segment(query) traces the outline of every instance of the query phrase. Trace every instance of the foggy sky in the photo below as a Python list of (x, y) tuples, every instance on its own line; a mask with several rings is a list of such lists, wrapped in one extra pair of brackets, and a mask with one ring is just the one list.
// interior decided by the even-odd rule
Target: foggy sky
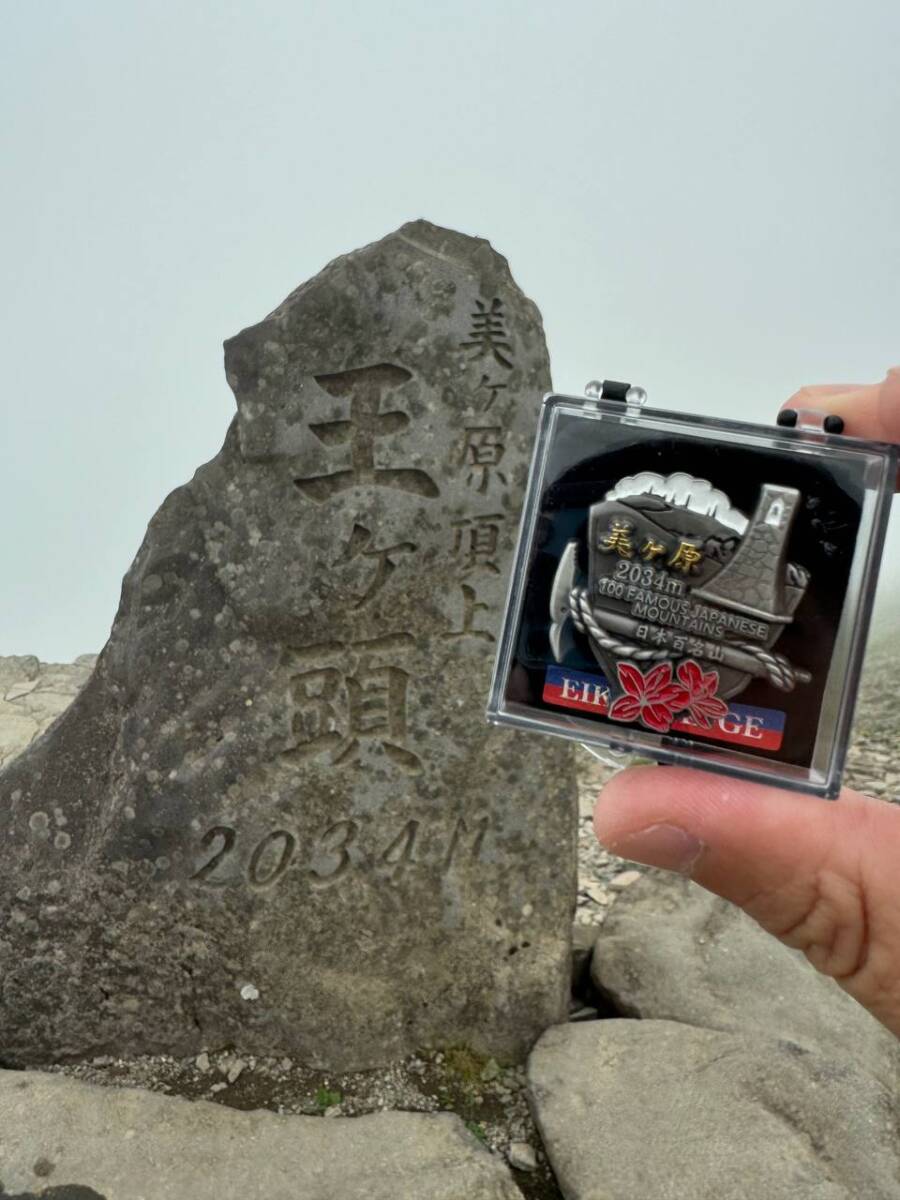
[[(222, 367), (222, 340), (261, 318), (331, 258), (419, 216), (491, 239), (543, 312), (557, 390), (580, 392), (590, 377), (625, 378), (646, 386), (654, 406), (770, 422), (783, 398), (805, 383), (875, 380), (900, 359), (900, 5), (884, 2), (627, 3), (373, 2), (72, 2), (12, 4), (2, 5), (0, 234), (6, 271), (0, 325), (4, 382), (0, 520), (4, 574), (0, 651), (65, 662), (106, 642), (122, 581), (158, 504), (219, 449), (235, 406)], [(884, 595), (900, 586), (900, 523), (895, 506)]]

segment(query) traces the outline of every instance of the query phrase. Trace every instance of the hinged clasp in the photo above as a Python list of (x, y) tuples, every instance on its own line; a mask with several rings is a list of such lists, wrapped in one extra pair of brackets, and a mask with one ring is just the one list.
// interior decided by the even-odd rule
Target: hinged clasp
[(600, 381), (592, 380), (585, 387), (586, 407), (599, 408), (598, 400), (613, 400), (625, 403), (627, 415), (633, 418), (639, 418), (643, 407), (647, 400), (647, 394), (644, 389), (626, 382), (607, 380)]

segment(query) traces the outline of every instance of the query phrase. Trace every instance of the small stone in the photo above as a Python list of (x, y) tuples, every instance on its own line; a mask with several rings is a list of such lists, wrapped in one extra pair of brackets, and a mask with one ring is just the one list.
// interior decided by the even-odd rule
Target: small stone
[(9, 702), (13, 701), (20, 697), (29, 693), (37, 687), (37, 679), (30, 681), (24, 681), (13, 685), (6, 693), (3, 698)]
[(512, 1142), (509, 1147), (507, 1158), (510, 1166), (514, 1169), (526, 1172), (534, 1172), (538, 1167), (535, 1151), (528, 1142)]
[(253, 984), (249, 983), (242, 986), (240, 990), (240, 995), (243, 1000), (248, 1001), (254, 1001), (258, 999), (260, 994), (259, 990)]
[(573, 968), (573, 983), (580, 975), (584, 967), (588, 964), (598, 936), (599, 928), (595, 926), (586, 927), (578, 925), (573, 925), (572, 936)]
[(593, 882), (582, 886), (581, 890), (591, 901), (605, 907), (609, 902), (609, 898), (607, 893), (603, 887), (597, 883)]
[(210, 1092), (214, 1094), (219, 1092), (225, 1089), (228, 1085), (224, 1082), (217, 1082), (210, 1087)]
[(196, 1067), (202, 1072), (205, 1073), (209, 1071), (210, 1067), (210, 1061), (208, 1053), (204, 1052), (196, 1057), (195, 1062)]
[(620, 890), (627, 888), (631, 886), (642, 878), (642, 873), (634, 869), (621, 872), (614, 877), (610, 883), (610, 887)]
[(489, 1082), (498, 1078), (500, 1074), (500, 1068), (495, 1059), (490, 1058), (481, 1073), (481, 1079), (485, 1082)]
[(342, 1105), (339, 1103), (330, 1106), (324, 1110), (323, 1117), (330, 1118), (337, 1117), (342, 1115)]
[(236, 1059), (231, 1065), (227, 1075), (227, 1080), (229, 1084), (233, 1084), (240, 1076), (246, 1067), (246, 1063), (241, 1059)]
[(578, 1022), (590, 1020), (595, 1020), (599, 1018), (599, 1011), (594, 1007), (587, 1005), (577, 1005), (570, 1013), (568, 1018), (569, 1022)]

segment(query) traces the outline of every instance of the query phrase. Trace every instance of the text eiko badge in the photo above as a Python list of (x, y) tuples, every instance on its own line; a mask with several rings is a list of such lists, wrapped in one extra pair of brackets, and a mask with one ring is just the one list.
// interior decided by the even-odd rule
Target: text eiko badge
[(694, 765), (831, 797), (839, 790), (879, 562), (897, 467), (895, 447), (825, 432), (839, 421), (803, 412), (793, 427), (768, 427), (646, 409), (643, 390), (624, 384), (589, 384), (585, 398), (549, 395), (544, 399), (488, 709), (489, 720), (671, 762)]

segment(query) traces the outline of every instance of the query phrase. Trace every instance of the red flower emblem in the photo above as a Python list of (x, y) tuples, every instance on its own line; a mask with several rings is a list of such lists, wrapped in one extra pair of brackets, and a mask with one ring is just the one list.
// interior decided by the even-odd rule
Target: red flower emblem
[(630, 663), (622, 662), (617, 665), (619, 682), (625, 694), (617, 698), (610, 709), (609, 715), (614, 721), (633, 721), (637, 719), (657, 732), (666, 732), (670, 727), (674, 714), (687, 703), (688, 691), (683, 684), (672, 680), (672, 663), (667, 661), (653, 668), (646, 675)]
[(693, 723), (703, 728), (711, 728), (714, 723), (728, 713), (728, 704), (715, 696), (719, 683), (719, 674), (714, 670), (705, 674), (694, 660), (684, 660), (677, 669), (677, 677), (686, 690), (687, 696), (683, 703), (687, 710), (687, 715)]

